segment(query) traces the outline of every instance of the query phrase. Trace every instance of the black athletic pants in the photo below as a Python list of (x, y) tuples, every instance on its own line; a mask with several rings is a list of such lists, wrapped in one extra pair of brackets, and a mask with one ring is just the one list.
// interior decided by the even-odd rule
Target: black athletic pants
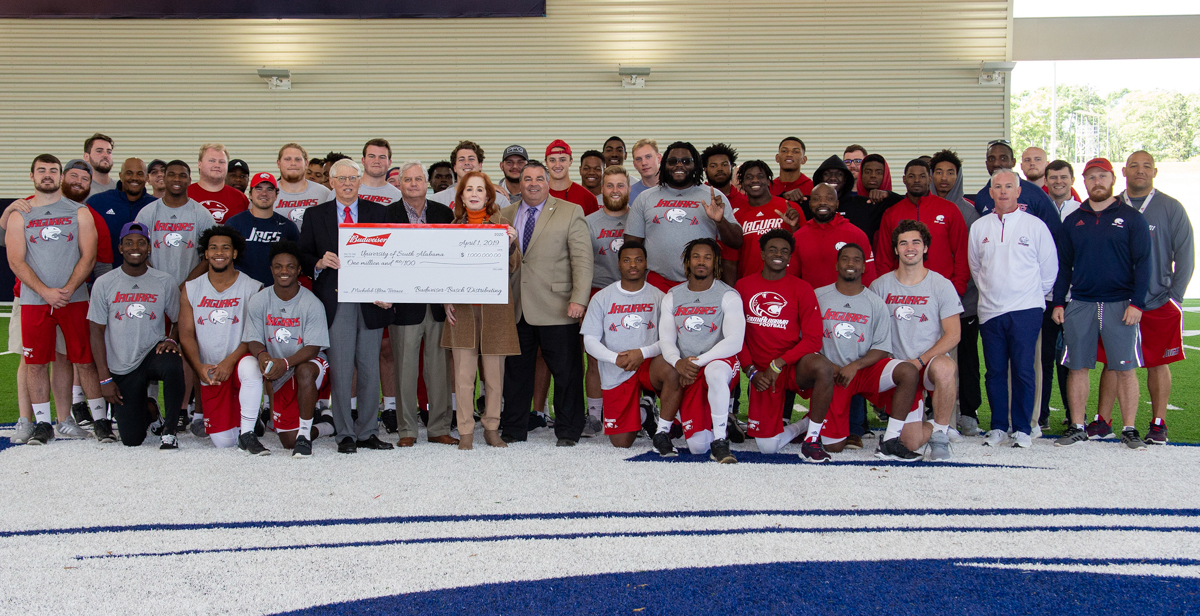
[(1039, 418), (1037, 423), (1044, 428), (1048, 426), (1050, 411), (1050, 402), (1054, 376), (1057, 371), (1060, 395), (1068, 418), (1070, 414), (1067, 392), (1067, 377), (1070, 371), (1058, 361), (1062, 326), (1052, 321), (1053, 303), (1047, 301), (1047, 308), (1043, 315), (1041, 353), (1042, 383)]
[(112, 410), (122, 442), (127, 446), (139, 446), (144, 442), (149, 424), (147, 387), (150, 382), (157, 381), (162, 385), (164, 400), (164, 433), (174, 434), (183, 402), (184, 381), (182, 360), (179, 354), (168, 352), (158, 353), (152, 350), (138, 367), (131, 372), (123, 375), (111, 374), (123, 400), (123, 404), (113, 405)]
[(970, 316), (960, 316), (961, 332), (961, 338), (958, 346), (959, 396), (960, 415), (977, 418), (977, 411), (982, 403), (982, 397), (979, 358), (979, 320), (977, 315)]
[(581, 437), (585, 419), (583, 355), (579, 323), (536, 327), (528, 324), (523, 317), (516, 325), (521, 354), (507, 357), (505, 361), (504, 390), (504, 407), (502, 411), (500, 427), (502, 434), (523, 442), (527, 437), (529, 416), (533, 398), (537, 352), (539, 348), (553, 378), (554, 389), (555, 433), (557, 438), (578, 441)]

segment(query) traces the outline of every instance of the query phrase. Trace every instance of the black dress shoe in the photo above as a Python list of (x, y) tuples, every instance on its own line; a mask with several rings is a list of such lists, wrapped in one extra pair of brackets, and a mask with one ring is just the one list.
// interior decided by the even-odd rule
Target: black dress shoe
[(357, 452), (357, 446), (355, 440), (350, 437), (344, 437), (338, 444), (338, 452), (348, 454)]
[(519, 439), (516, 437), (506, 434), (501, 434), (501, 439), (506, 443), (523, 442), (527, 439), (523, 438)]
[(390, 450), (394, 448), (393, 444), (385, 442), (379, 439), (377, 435), (373, 435), (368, 438), (369, 439), (357, 441), (357, 447), (366, 449), (385, 450)]
[(556, 446), (559, 447), (573, 447), (577, 445), (577, 441), (571, 439), (565, 438), (558, 438)]
[(398, 432), (398, 426), (397, 411), (393, 409), (389, 409), (381, 411), (380, 421), (384, 426), (387, 432), (391, 434)]

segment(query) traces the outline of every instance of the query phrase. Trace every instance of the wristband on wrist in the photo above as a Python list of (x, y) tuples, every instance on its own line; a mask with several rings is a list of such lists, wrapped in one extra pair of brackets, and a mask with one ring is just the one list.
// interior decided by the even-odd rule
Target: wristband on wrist
[(753, 379), (758, 372), (758, 370), (752, 366), (747, 370), (746, 374), (749, 379)]
[(260, 357), (264, 354), (267, 354), (269, 358), (269, 353), (265, 350), (261, 350), (256, 356), (256, 358), (262, 358)]
[(103, 380), (98, 383), (101, 385), (105, 385), (109, 384), (113, 382), (113, 378), (109, 376), (109, 378)]
[(285, 363), (285, 370), (289, 370), (290, 368), (290, 363), (287, 358), (283, 358), (283, 360)]
[(922, 367), (925, 367), (927, 365), (925, 361), (919, 356), (917, 358), (920, 363)]
[(782, 372), (782, 368), (777, 368), (775, 364), (775, 360), (773, 360), (769, 363), (769, 367), (774, 373), (778, 374)]

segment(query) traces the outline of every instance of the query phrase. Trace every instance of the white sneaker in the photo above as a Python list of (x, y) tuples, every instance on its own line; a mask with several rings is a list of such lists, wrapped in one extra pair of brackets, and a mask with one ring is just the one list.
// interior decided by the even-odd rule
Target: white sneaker
[(962, 443), (964, 439), (961, 433), (953, 427), (949, 427), (947, 431), (950, 442), (956, 444)]
[(1015, 448), (1030, 448), (1032, 444), (1032, 436), (1018, 431), (1012, 434), (1012, 446)]
[(10, 438), (10, 442), (17, 444), (23, 444), (27, 443), (32, 433), (35, 424), (25, 417), (19, 417), (14, 427), (15, 432)]
[(600, 418), (590, 415), (588, 415), (585, 421), (585, 425), (581, 435), (588, 438), (597, 436), (599, 434), (603, 434), (603, 424)]
[(991, 430), (986, 433), (983, 444), (984, 446), (999, 447), (1003, 445), (1008, 439), (1008, 435), (1005, 431), (996, 429), (998, 430)]
[(958, 431), (965, 436), (978, 436), (981, 432), (979, 428), (977, 419), (972, 417), (965, 416), (961, 416), (957, 424)]
[(55, 431), (58, 438), (68, 439), (83, 438), (91, 437), (91, 433), (79, 426), (73, 418), (69, 418), (59, 422), (55, 427)]
[(1032, 426), (1031, 431), (1030, 438), (1033, 439), (1041, 438), (1043, 433), (1040, 425), (1036, 424)]

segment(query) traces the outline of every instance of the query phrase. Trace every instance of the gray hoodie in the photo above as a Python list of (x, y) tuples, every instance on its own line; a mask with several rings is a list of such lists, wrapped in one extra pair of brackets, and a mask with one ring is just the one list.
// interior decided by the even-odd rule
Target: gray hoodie
[[(961, 212), (968, 229), (980, 217), (974, 206), (964, 198), (964, 178), (960, 168), (955, 186), (943, 198), (956, 204)], [(977, 315), (978, 290), (973, 280), (969, 279), (962, 300), (964, 311), (961, 316), (973, 316)]]

